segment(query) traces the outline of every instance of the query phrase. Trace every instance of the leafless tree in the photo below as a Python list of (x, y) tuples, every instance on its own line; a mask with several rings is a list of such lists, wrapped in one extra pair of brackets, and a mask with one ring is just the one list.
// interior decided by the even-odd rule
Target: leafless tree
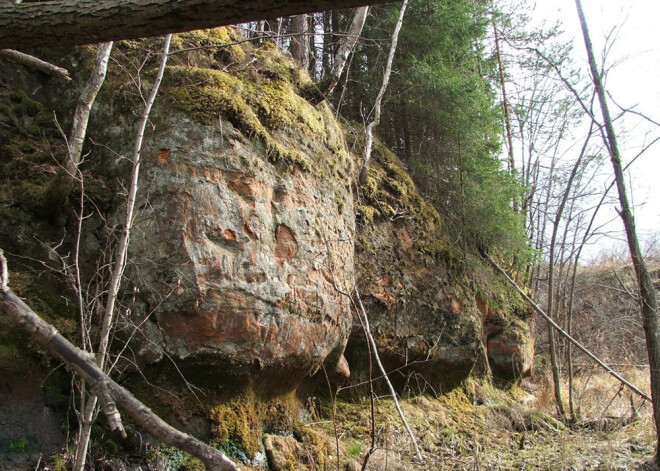
[[(636, 276), (641, 299), (641, 311), (649, 360), (651, 387), (651, 391), (656, 429), (656, 439), (660, 438), (660, 320), (658, 316), (656, 295), (654, 287), (642, 254), (628, 197), (616, 132), (609, 111), (607, 96), (596, 61), (585, 17), (580, 0), (575, 1), (582, 30), (594, 87), (599, 100), (605, 133), (604, 140), (609, 153), (614, 172), (615, 180), (619, 198), (620, 206), (619, 214), (623, 222), (632, 261)], [(656, 449), (655, 463), (660, 466), (660, 454)]]
[[(151, 110), (159, 89), (164, 73), (168, 55), (171, 35), (167, 35), (165, 39), (161, 62), (150, 95), (146, 101), (139, 120), (132, 158), (132, 171), (125, 208), (125, 218), (113, 263), (101, 325), (98, 344), (95, 355), (97, 366), (105, 372), (107, 362), (110, 337), (115, 326), (116, 314), (115, 306), (119, 293), (127, 260), (130, 235), (134, 220), (134, 211), (138, 188), (141, 159), (141, 153), (145, 131)], [(74, 471), (80, 471), (84, 469), (91, 431), (97, 407), (98, 397), (94, 392), (86, 399), (84, 388), (81, 393), (81, 421), (74, 465)]]
[(391, 42), (382, 82), (379, 92), (376, 98), (371, 116), (371, 120), (365, 129), (366, 141), (362, 164), (359, 175), (359, 181), (363, 180), (366, 175), (368, 167), (371, 158), (374, 136), (374, 130), (380, 122), (382, 101), (388, 86), (393, 62), (397, 47), (399, 33), (403, 24), (403, 20), (408, 3), (408, 0), (404, 0), (400, 9), (399, 16), (391, 38)]

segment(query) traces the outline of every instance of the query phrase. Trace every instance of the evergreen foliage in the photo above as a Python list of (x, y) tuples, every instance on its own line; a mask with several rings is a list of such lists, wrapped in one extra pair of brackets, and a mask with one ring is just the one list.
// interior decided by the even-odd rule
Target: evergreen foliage
[[(499, 160), (501, 116), (491, 84), (495, 65), (484, 53), (483, 44), (488, 24), (486, 2), (461, 0), (412, 2), (403, 26), (389, 89), (385, 99), (380, 134), (385, 143), (402, 158), (427, 197), (431, 199), (445, 219), (446, 238), (459, 242), (463, 252), (479, 249), (498, 249), (514, 258), (522, 258), (527, 246), (519, 218), (510, 205), (520, 191), (516, 181), (502, 168)], [(368, 121), (369, 116), (386, 57), (388, 40), (396, 17), (397, 6), (384, 6), (372, 9), (372, 15), (363, 33), (365, 39), (355, 54), (342, 101), (336, 104), (344, 114), (357, 121)]]

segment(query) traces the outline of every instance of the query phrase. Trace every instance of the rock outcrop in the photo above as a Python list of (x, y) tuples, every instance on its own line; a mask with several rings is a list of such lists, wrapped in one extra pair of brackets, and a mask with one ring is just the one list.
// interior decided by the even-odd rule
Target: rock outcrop
[[(120, 365), (129, 373), (137, 368), (164, 387), (180, 371), (190, 381), (213, 391), (208, 400), (222, 402), (233, 394), (282, 395), (296, 390), (310, 375), (332, 380), (360, 382), (368, 377), (368, 351), (359, 323), (352, 315), (348, 294), (358, 285), (370, 319), (380, 354), (398, 386), (420, 391), (454, 385), (473, 372), (511, 379), (529, 372), (534, 347), (528, 314), (513, 301), (497, 302), (487, 283), (473, 280), (475, 261), (468, 261), (442, 236), (441, 217), (419, 192), (399, 160), (378, 144), (365, 181), (354, 187), (356, 156), (347, 152), (346, 137), (359, 149), (359, 139), (341, 127), (327, 104), (312, 106), (297, 93), (311, 83), (273, 47), (244, 45), (173, 56), (151, 118), (152, 126), (144, 149), (139, 199), (122, 290), (114, 347), (130, 360)], [(0, 63), (0, 133), (0, 245), (10, 253), (12, 287), (70, 338), (81, 338), (76, 294), (70, 289), (80, 201), (86, 202), (79, 266), (86, 291), (83, 295), (94, 325), (103, 302), (107, 265), (123, 214), (122, 200), (134, 133), (134, 112), (141, 100), (126, 74), (135, 55), (147, 54), (132, 41), (116, 45), (119, 52), (95, 107), (89, 132), (93, 144), (83, 165), (84, 185), (73, 191), (68, 205), (51, 214), (42, 198), (55, 176), (66, 149), (52, 115), (70, 116), (76, 93), (62, 85)], [(178, 47), (233, 42), (231, 29), (180, 35), (173, 42)], [(83, 83), (93, 56), (87, 47), (67, 59), (78, 84)], [(287, 459), (300, 453), (291, 440), (271, 438), (271, 448)], [(147, 83), (154, 57), (139, 60)], [(29, 83), (29, 93), (19, 87)]]
[[(492, 273), (477, 260), (469, 262), (460, 256), (456, 248), (442, 238), (441, 216), (419, 193), (400, 160), (385, 148), (378, 145), (367, 177), (358, 193), (357, 213), (358, 241), (356, 256), (359, 284), (380, 354), (390, 370), (397, 370), (393, 377), (400, 387), (410, 387), (414, 392), (451, 387), (473, 373), (479, 375), (492, 373), (499, 378), (510, 380), (526, 375), (531, 371), (533, 355), (533, 331), (528, 323), (532, 317), (521, 305), (521, 300), (509, 290), (503, 289), (496, 296), (491, 279), (476, 281), (480, 278), (492, 277)], [(362, 328), (356, 318), (346, 354), (352, 371), (351, 382), (360, 382), (368, 378), (368, 356)], [(482, 298), (505, 298), (512, 312), (498, 311), (497, 332), (493, 328), (493, 309), (484, 314), (487, 305)]]
[(217, 377), (219, 382), (248, 383), (252, 386), (265, 385), (270, 392), (293, 390), (301, 380), (322, 368), (336, 369), (341, 362), (352, 319), (348, 299), (336, 288), (354, 285), (353, 243), (355, 228), (351, 188), (352, 166), (340, 130), (327, 105), (312, 106), (297, 95), (293, 84), (283, 76), (292, 65), (268, 48), (249, 63), (247, 72), (233, 76), (217, 70), (173, 65), (168, 72), (163, 99), (154, 111), (158, 123), (146, 149), (140, 205), (142, 209), (133, 233), (130, 257), (132, 264), (129, 289), (138, 292), (126, 323), (138, 327), (143, 334), (135, 339), (138, 356), (147, 363), (160, 361), (166, 354), (197, 376)]
[[(144, 209), (132, 240), (131, 259), (135, 261), (133, 284), (140, 293), (131, 319), (146, 324), (147, 339), (140, 339), (141, 353), (147, 361), (159, 361), (165, 353), (177, 360), (190, 360), (212, 374), (248, 375), (253, 379), (266, 375), (269, 382), (279, 381), (294, 387), (298, 378), (315, 372), (332, 352), (331, 368), (339, 362), (351, 321), (348, 299), (335, 289), (334, 282), (343, 286), (353, 284), (353, 247), (354, 225), (349, 183), (294, 169), (281, 171), (267, 161), (264, 149), (253, 145), (228, 122), (223, 123), (224, 132), (193, 123), (181, 115), (166, 119), (162, 134), (152, 137), (153, 157), (145, 175), (148, 185), (143, 193)], [(320, 147), (306, 151), (319, 162), (333, 157), (329, 151)]]

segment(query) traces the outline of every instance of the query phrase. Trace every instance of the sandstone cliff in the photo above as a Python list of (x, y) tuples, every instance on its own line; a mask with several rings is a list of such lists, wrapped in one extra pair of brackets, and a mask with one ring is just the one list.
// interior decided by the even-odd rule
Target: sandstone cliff
[[(359, 382), (368, 376), (367, 354), (360, 326), (353, 318), (347, 294), (357, 283), (372, 321), (375, 337), (388, 368), (395, 369), (397, 386), (422, 391), (453, 386), (473, 372), (513, 379), (530, 371), (534, 346), (528, 311), (476, 261), (461, 259), (450, 241), (443, 240), (441, 217), (421, 196), (398, 158), (379, 146), (365, 182), (356, 187), (354, 167), (359, 160), (360, 132), (338, 123), (327, 104), (311, 106), (299, 92), (312, 84), (271, 45), (245, 44), (173, 56), (151, 120), (140, 187), (139, 211), (133, 231), (114, 346), (128, 359), (119, 365), (129, 378), (138, 368), (162, 388), (182, 379), (206, 389), (210, 406), (243, 394), (284, 398), (309, 378)], [(93, 51), (85, 49), (56, 57), (73, 72), (72, 87), (8, 63), (0, 63), (0, 245), (9, 253), (12, 287), (66, 335), (76, 340), (80, 331), (70, 272), (81, 200), (85, 217), (80, 249), (86, 301), (93, 317), (103, 293), (104, 273), (121, 219), (122, 198), (140, 91), (132, 85), (138, 69), (147, 83), (156, 57), (145, 53), (155, 42), (122, 42), (90, 122), (88, 154), (82, 168), (84, 180), (64, 208), (55, 208), (42, 198), (58, 172), (65, 148), (59, 127), (67, 130), (76, 93), (89, 71)], [(11, 385), (0, 391), (9, 397), (22, 382), (13, 364), (25, 357), (25, 369), (38, 369), (39, 356), (11, 326), (3, 326), (0, 370)], [(142, 384), (135, 391), (194, 431), (193, 415), (205, 409), (185, 410)], [(180, 35), (174, 43), (179, 47), (229, 42), (236, 38), (230, 29)], [(229, 413), (215, 408), (218, 423)], [(270, 414), (269, 408), (261, 409), (257, 422)], [(179, 383), (172, 388), (178, 393), (187, 390)]]

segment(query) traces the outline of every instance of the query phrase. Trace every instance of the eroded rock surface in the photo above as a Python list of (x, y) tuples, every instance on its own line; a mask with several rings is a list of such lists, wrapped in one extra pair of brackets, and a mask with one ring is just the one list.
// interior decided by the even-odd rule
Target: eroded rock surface
[(330, 167), (326, 164), (337, 157), (320, 142), (303, 150), (311, 161), (319, 161), (317, 171), (281, 168), (267, 161), (264, 148), (251, 142), (228, 122), (222, 123), (223, 133), (211, 126), (201, 126), (180, 115), (168, 117), (161, 133), (154, 136), (147, 153), (153, 156), (146, 164), (142, 208), (131, 244), (131, 260), (135, 260), (132, 281), (138, 293), (131, 320), (144, 324), (138, 352), (148, 362), (160, 361), (164, 354), (204, 368), (209, 375), (248, 376), (250, 381), (271, 380), (291, 389), (308, 374), (313, 374), (326, 361), (330, 369), (339, 364), (351, 322), (348, 300), (332, 285), (351, 286), (354, 280), (353, 245), (354, 221), (349, 183), (340, 177), (349, 173), (329, 175), (319, 171)]
[(534, 323), (531, 315), (525, 312), (521, 313), (515, 312), (507, 313), (490, 307), (487, 302), (477, 298), (477, 305), (483, 319), (486, 348), (490, 366), (496, 376), (508, 379), (523, 377), (531, 373), (533, 367), (534, 353)]
[[(397, 370), (389, 376), (401, 387), (409, 387), (413, 392), (438, 391), (456, 384), (471, 374), (492, 374), (509, 381), (530, 372), (533, 355), (533, 334), (527, 314), (500, 311), (500, 318), (495, 323), (477, 302), (480, 288), (487, 295), (491, 294), (488, 280), (475, 283), (475, 267), (481, 262), (473, 261), (471, 269), (465, 261), (456, 259), (456, 251), (442, 237), (441, 220), (434, 208), (422, 198), (400, 161), (386, 149), (378, 147), (357, 206), (358, 222), (357, 270), (362, 296), (380, 354), (388, 370)], [(368, 352), (362, 327), (356, 319), (346, 354), (352, 372), (351, 381), (357, 383), (369, 378)], [(480, 276), (488, 275), (488, 269), (484, 267)]]

